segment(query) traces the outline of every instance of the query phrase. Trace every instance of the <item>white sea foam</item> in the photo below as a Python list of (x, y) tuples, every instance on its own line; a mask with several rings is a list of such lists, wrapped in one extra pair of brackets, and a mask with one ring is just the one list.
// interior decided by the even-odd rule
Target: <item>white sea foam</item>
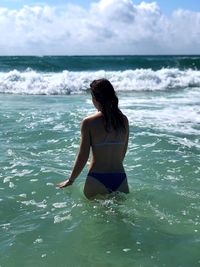
[(132, 91), (161, 90), (192, 87), (200, 87), (200, 71), (190, 69), (184, 70), (180, 70), (176, 68), (164, 68), (156, 71), (149, 69), (140, 69), (120, 71), (106, 71), (102, 70), (98, 71), (87, 71), (81, 72), (65, 71), (58, 73), (53, 72), (45, 73), (37, 72), (29, 69), (24, 72), (22, 72), (15, 70), (5, 73), (6, 72), (0, 72), (0, 93), (23, 94), (43, 94), (52, 95), (84, 93), (89, 87), (90, 82), (94, 79), (105, 77), (111, 81), (117, 91)]
[(10, 188), (14, 188), (15, 186), (16, 185), (12, 182), (9, 182), (9, 186)]
[(10, 182), (10, 179), (13, 177), (9, 176), (7, 178), (6, 176), (3, 180), (3, 184), (4, 183)]
[(27, 194), (23, 193), (19, 195), (21, 198), (26, 198), (27, 196)]
[(46, 208), (47, 206), (47, 204), (46, 200), (40, 201), (42, 202), (37, 202), (33, 199), (31, 200), (25, 201), (21, 201), (21, 203), (27, 206), (37, 206), (39, 208)]
[(66, 202), (61, 202), (59, 203), (55, 203), (51, 204), (54, 206), (52, 207), (58, 208), (62, 208), (66, 207)]
[(184, 93), (175, 93), (173, 98), (171, 93), (169, 98), (162, 95), (158, 95), (155, 97), (151, 97), (141, 96), (137, 98), (124, 98), (120, 99), (120, 107), (127, 115), (129, 119), (130, 124), (137, 125), (143, 127), (155, 127), (163, 131), (172, 132), (189, 135), (192, 134), (196, 135), (196, 139), (189, 143), (184, 140), (184, 146), (192, 146), (199, 147), (199, 137), (200, 115), (199, 103), (200, 95), (200, 91), (198, 88), (194, 89), (185, 90)]
[(35, 244), (39, 244), (43, 242), (43, 239), (42, 238), (38, 238), (32, 243)]
[(66, 220), (72, 220), (72, 218), (71, 214), (68, 214), (68, 215), (61, 217), (63, 216), (58, 215), (54, 216), (54, 223), (57, 224), (55, 223), (60, 223)]

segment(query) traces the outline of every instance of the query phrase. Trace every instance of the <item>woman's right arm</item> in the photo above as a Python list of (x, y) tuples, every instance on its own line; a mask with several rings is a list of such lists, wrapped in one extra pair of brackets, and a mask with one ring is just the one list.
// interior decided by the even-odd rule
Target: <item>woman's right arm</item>
[(58, 187), (63, 188), (72, 184), (79, 174), (80, 174), (88, 160), (90, 151), (90, 138), (89, 121), (90, 120), (86, 119), (82, 121), (81, 126), (81, 139), (79, 151), (77, 156), (70, 176), (69, 179), (65, 180), (65, 181), (58, 184)]

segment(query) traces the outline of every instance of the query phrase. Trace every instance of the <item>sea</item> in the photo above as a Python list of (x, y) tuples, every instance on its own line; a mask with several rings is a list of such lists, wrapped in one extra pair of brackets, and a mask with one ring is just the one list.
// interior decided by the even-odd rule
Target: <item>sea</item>
[[(0, 267), (112, 267), (200, 267), (200, 56), (167, 56), (0, 56)], [(88, 163), (73, 185), (62, 190), (57, 188), (56, 184), (68, 178), (78, 151), (80, 139), (80, 124), (84, 117), (95, 112), (89, 91), (89, 86), (92, 81), (101, 78), (106, 78), (110, 80), (118, 94), (120, 110), (129, 117), (130, 135), (127, 154), (124, 162), (130, 189), (130, 194), (112, 194), (106, 197), (87, 200), (83, 194), (83, 189)]]

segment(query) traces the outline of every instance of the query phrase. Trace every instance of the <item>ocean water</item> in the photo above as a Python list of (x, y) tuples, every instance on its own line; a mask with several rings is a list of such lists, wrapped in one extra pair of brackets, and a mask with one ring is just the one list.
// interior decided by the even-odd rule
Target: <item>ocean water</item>
[[(200, 56), (182, 56), (102, 57), (0, 57), (0, 209), (0, 267), (28, 266), (89, 267), (129, 267), (159, 267), (163, 266), (176, 267), (200, 267)], [(88, 92), (89, 84), (93, 79), (102, 77), (110, 79), (117, 91), (121, 110), (128, 116), (130, 124), (130, 136), (128, 152), (124, 163), (130, 187), (130, 195), (112, 195), (106, 199), (87, 200), (82, 192), (87, 171), (87, 166), (73, 185), (63, 190), (57, 189), (55, 184), (67, 178), (73, 165), (79, 143), (80, 120), (95, 111)]]

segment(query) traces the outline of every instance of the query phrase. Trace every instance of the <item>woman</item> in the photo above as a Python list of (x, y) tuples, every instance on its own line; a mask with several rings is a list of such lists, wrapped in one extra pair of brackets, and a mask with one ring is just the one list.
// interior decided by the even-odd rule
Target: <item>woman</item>
[(123, 161), (127, 150), (129, 131), (128, 119), (120, 110), (118, 107), (118, 99), (111, 83), (105, 79), (101, 79), (95, 80), (90, 84), (92, 99), (93, 103), (97, 110), (97, 112), (83, 120), (81, 126), (81, 140), (79, 152), (75, 161), (75, 163), (69, 179), (57, 185), (61, 188), (71, 185), (83, 169), (89, 157), (90, 147), (92, 148), (92, 158), (84, 188), (84, 193), (87, 198), (92, 198), (99, 194), (104, 195), (116, 191), (128, 193), (129, 191), (126, 175), (123, 165)]

